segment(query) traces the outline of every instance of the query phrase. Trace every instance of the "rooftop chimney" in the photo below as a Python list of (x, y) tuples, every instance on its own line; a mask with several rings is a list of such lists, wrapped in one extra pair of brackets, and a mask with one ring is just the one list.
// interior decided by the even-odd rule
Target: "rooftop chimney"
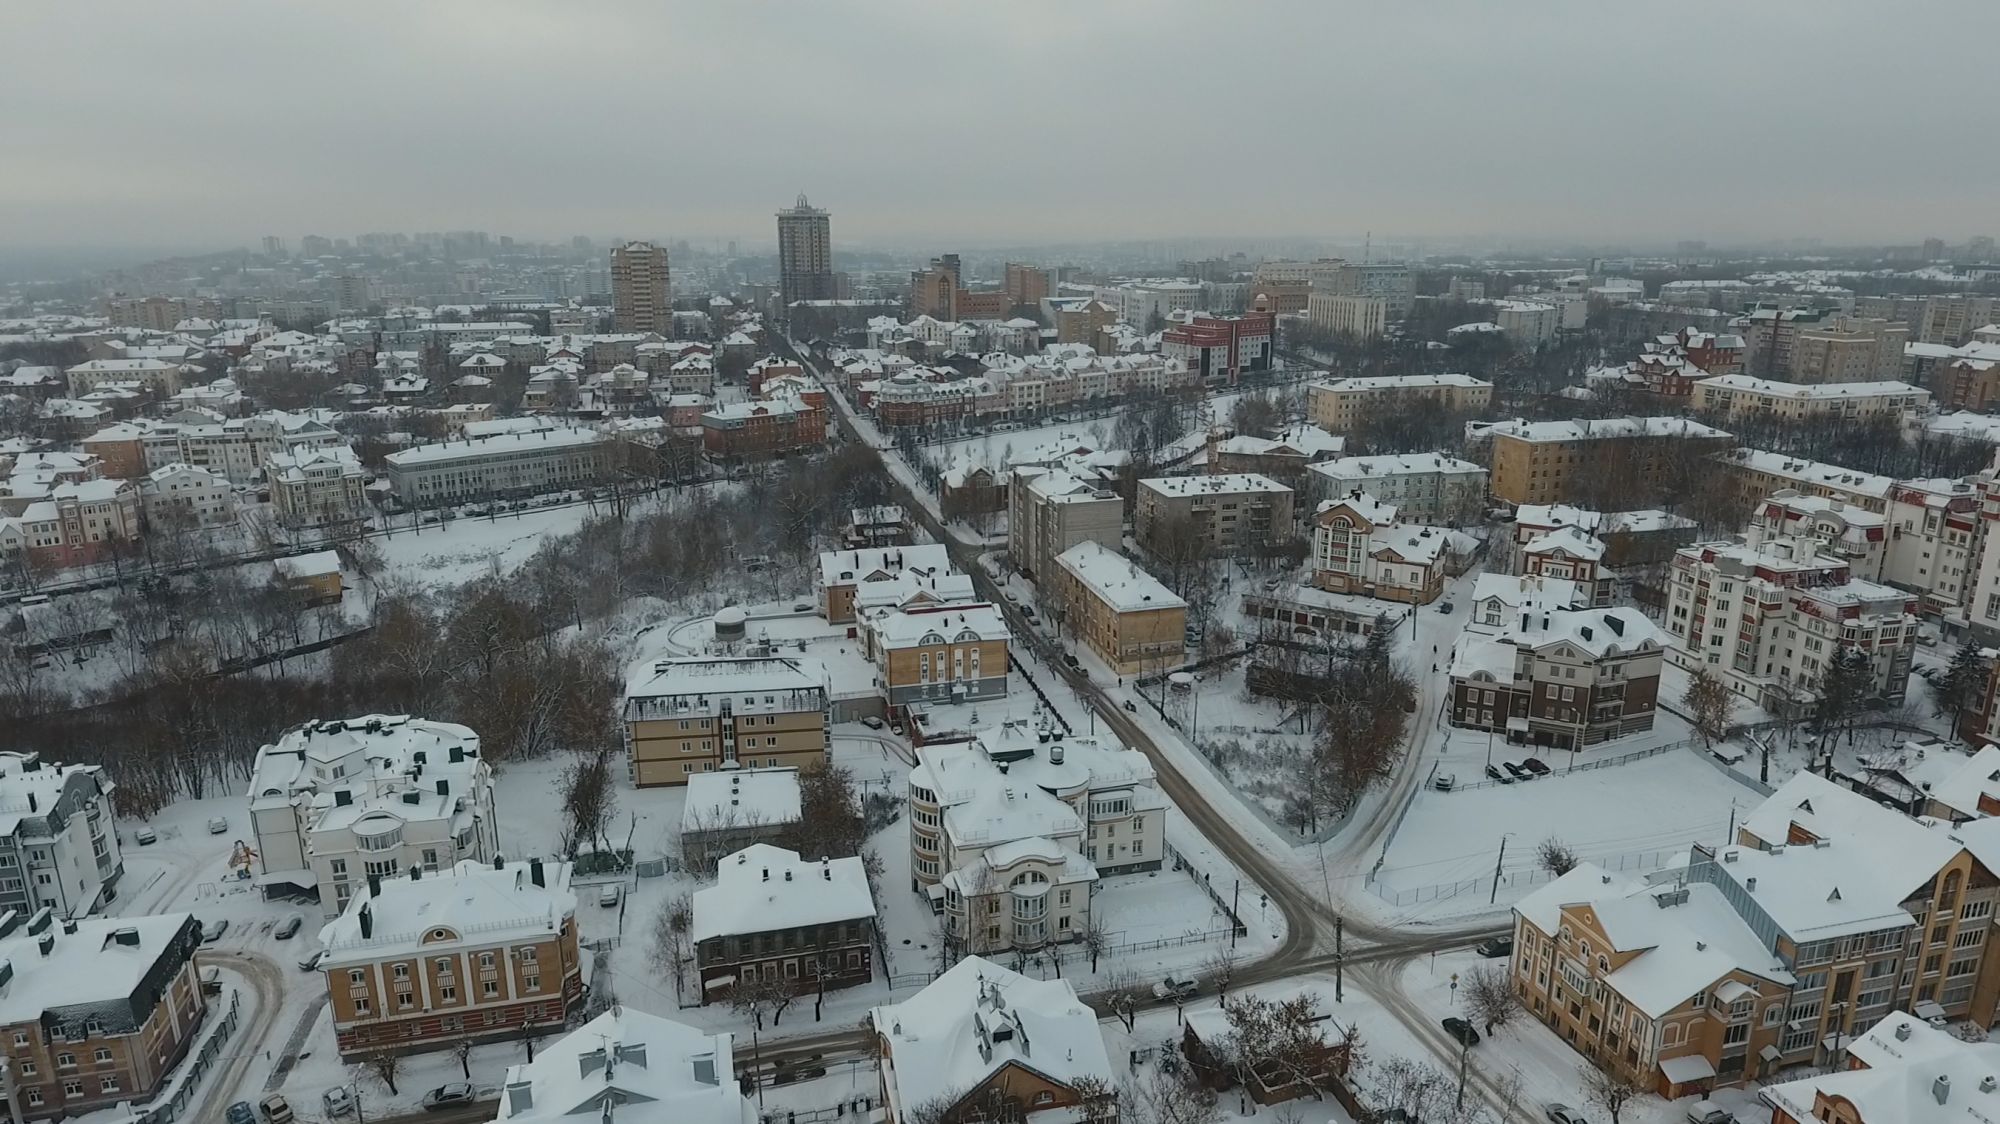
[(1948, 1075), (1940, 1074), (1935, 1080), (1932, 1087), (1932, 1093), (1934, 1098), (1939, 1105), (1947, 1104), (1949, 1098), (1951, 1083)]
[(43, 932), (38, 939), (38, 948), (41, 956), (46, 957), (50, 955), (55, 941), (55, 934), (51, 932)]
[(530, 860), (530, 877), (534, 885), (539, 888), (546, 887), (544, 865), (541, 859), (538, 857)]
[(1901, 1022), (1894, 1029), (1894, 1035), (1897, 1040), (1902, 1041), (1907, 1041), (1911, 1035), (1911, 1024), (1907, 1022)]
[(495, 871), (504, 870), (505, 866), (505, 861), (503, 855), (495, 854), (493, 864)]
[(1746, 878), (1745, 883), (1746, 890), (1755, 893), (1757, 880), (1755, 876)]
[[(364, 902), (358, 914), (358, 918), (361, 935), (363, 940), (372, 939), (373, 927), (372, 903)], [(371, 884), (376, 880), (371, 875)]]

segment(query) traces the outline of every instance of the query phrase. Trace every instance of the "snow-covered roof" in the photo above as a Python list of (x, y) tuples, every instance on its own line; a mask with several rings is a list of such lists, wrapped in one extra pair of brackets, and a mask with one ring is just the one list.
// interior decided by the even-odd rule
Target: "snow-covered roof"
[(1356, 489), (1345, 496), (1323, 501), (1316, 508), (1316, 516), (1323, 516), (1339, 507), (1349, 509), (1357, 516), (1373, 526), (1384, 527), (1396, 521), (1398, 506), (1381, 501), (1366, 491)]
[(1492, 383), (1461, 373), (1443, 373), (1350, 377), (1313, 385), (1339, 391), (1367, 391), (1378, 390), (1453, 387), (1458, 388), (1491, 388)]
[(1521, 420), (1467, 423), (1468, 437), (1507, 436), (1530, 442), (1569, 442), (1640, 437), (1728, 438), (1730, 433), (1685, 418), (1652, 416), (1526, 422)]
[(540, 1045), (533, 1061), (507, 1067), (495, 1119), (513, 1124), (553, 1124), (587, 1120), (670, 1120), (678, 1124), (753, 1124), (757, 1117), (753, 1102), (742, 1094), (734, 1073), (732, 1035), (707, 1032), (627, 1006), (617, 1005), (560, 1039)]
[(1762, 473), (1796, 481), (1800, 483), (1836, 489), (1874, 498), (1886, 498), (1896, 482), (1887, 476), (1859, 471), (1828, 463), (1818, 462), (1750, 448), (1739, 448), (1719, 454), (1725, 461)]
[[(45, 1013), (100, 1003), (123, 1022), (127, 1011), (141, 1021), (151, 1017), (154, 1004), (167, 1000), (164, 993), (165, 978), (160, 978), (161, 994), (144, 995), (147, 980), (161, 977), (155, 967), (168, 956), (189, 957), (199, 939), (192, 934), (183, 937), (192, 917), (185, 912), (117, 918), (87, 917), (65, 922), (44, 915), (38, 921), (47, 927), (30, 934), (20, 914), (13, 916), (14, 926), (0, 942), (0, 962), (12, 963), (12, 977), (0, 991), (0, 1019), (10, 1025), (43, 1024)], [(143, 1001), (146, 1010), (131, 1011), (132, 1000)], [(53, 941), (45, 953), (39, 943), (46, 938)]]
[(1565, 525), (1536, 537), (1523, 546), (1523, 552), (1529, 554), (1550, 554), (1560, 551), (1572, 557), (1594, 561), (1601, 560), (1607, 546), (1598, 538), (1573, 526)]
[(1463, 474), (1484, 474), (1487, 469), (1474, 463), (1435, 453), (1398, 453), (1344, 457), (1308, 466), (1309, 471), (1336, 481), (1345, 481), (1373, 477), (1390, 477), (1436, 473)]
[(1518, 620), (1520, 612), (1573, 608), (1588, 602), (1589, 597), (1578, 582), (1535, 575), (1510, 575), (1482, 573), (1475, 578), (1472, 599), (1475, 606), (1495, 600)]
[[(628, 673), (626, 694), (628, 718), (633, 716), (635, 706), (654, 717), (689, 717), (709, 712), (725, 697), (733, 700), (734, 709), (762, 712), (779, 710), (791, 701), (783, 696), (796, 692), (818, 692), (819, 704), (823, 705), (828, 680), (824, 663), (810, 658), (769, 656), (733, 657), (696, 656), (641, 662)], [(669, 712), (667, 699), (675, 704)]]
[(698, 943), (714, 937), (739, 935), (874, 918), (876, 911), (861, 858), (851, 857), (813, 861), (800, 859), (799, 853), (759, 842), (723, 858), (718, 866), (716, 884), (693, 893), (691, 939)]
[(1764, 1085), (1759, 1096), (1793, 1120), (1820, 1119), (1813, 1114), (1822, 1097), (1852, 1106), (1855, 1120), (1892, 1121), (1901, 1124), (1961, 1124), (1992, 1119), (2000, 1109), (2000, 1094), (1988, 1085), (2000, 1071), (2000, 1043), (1964, 1041), (1949, 1031), (1933, 1027), (1909, 1012), (1891, 1011), (1846, 1047), (1854, 1066), (1796, 1080)]
[(1064, 1087), (1089, 1077), (1115, 1088), (1117, 1080), (1104, 1046), (1095, 1012), (1082, 1003), (1068, 979), (1034, 980), (976, 956), (966, 957), (909, 1000), (872, 1009), (870, 1019), (876, 1033), (887, 1042), (883, 1054), (884, 1084), (893, 1114), (900, 1120), (919, 1107), (943, 1100), (955, 1102), (1006, 1066), (1017, 1066)]
[(559, 860), (485, 863), (469, 858), (444, 871), (419, 878), (390, 877), (355, 895), (341, 915), (323, 926), (318, 937), (328, 954), (322, 965), (328, 968), (376, 961), (421, 950), (443, 950), (456, 946), (504, 945), (525, 939), (553, 937), (575, 913), (576, 897), (571, 887), (571, 863)]
[(1233, 473), (1154, 478), (1139, 481), (1139, 486), (1169, 496), (1193, 496), (1291, 492), (1290, 488), (1261, 474), (1251, 473)]
[(307, 722), (286, 731), (276, 742), (259, 748), (248, 789), (252, 810), (295, 808), (307, 832), (349, 826), (367, 817), (391, 817), (405, 822), (470, 817), (469, 799), (479, 786), (490, 783), (490, 773), (479, 756), (480, 739), (469, 727), (397, 715), (368, 715), (350, 719)]
[(929, 574), (949, 573), (953, 570), (947, 548), (940, 543), (919, 545), (855, 548), (820, 553), (816, 580), (823, 587), (875, 580), (887, 580), (905, 571), (914, 570)]
[(1929, 391), (1904, 382), (1892, 380), (1838, 383), (1796, 383), (1764, 379), (1745, 375), (1725, 374), (1703, 379), (1700, 385), (1706, 390), (1722, 390), (1739, 391), (1772, 397), (1799, 400), (1835, 400), (1852, 397), (1871, 397), (1907, 395), (1928, 399)]
[(1185, 608), (1187, 603), (1133, 561), (1093, 540), (1084, 540), (1057, 556), (1057, 563), (1098, 598), (1120, 613), (1154, 609)]
[(1012, 637), (1001, 611), (993, 604), (982, 602), (966, 602), (932, 606), (922, 606), (880, 612), (869, 619), (868, 626), (883, 649), (896, 649), (941, 643), (955, 643), (969, 640), (988, 641), (1005, 641)]
[(385, 459), (391, 467), (411, 467), (513, 453), (525, 450), (555, 450), (584, 447), (602, 442), (606, 438), (593, 430), (581, 428), (553, 428), (528, 432), (478, 436), (418, 446), (389, 454)]
[(335, 550), (326, 550), (303, 555), (283, 557), (274, 560), (274, 568), (279, 574), (295, 580), (341, 573), (340, 558)]
[(709, 831), (734, 827), (755, 827), (798, 823), (802, 814), (798, 770), (791, 766), (691, 774), (688, 779), (680, 829), (683, 833)]

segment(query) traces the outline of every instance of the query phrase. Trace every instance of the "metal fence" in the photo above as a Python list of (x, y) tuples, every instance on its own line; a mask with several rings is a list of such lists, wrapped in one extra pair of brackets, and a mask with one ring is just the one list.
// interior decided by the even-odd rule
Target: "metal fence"
[[(1380, 876), (1368, 881), (1368, 886), (1375, 895), (1388, 904), (1401, 906), (1447, 900), (1484, 889), (1497, 898), (1494, 876), (1487, 876), (1450, 882), (1402, 888), (1385, 885)], [(1586, 861), (1611, 872), (1656, 870), (1687, 854), (1687, 847), (1681, 847), (1603, 857), (1587, 857)], [(1523, 888), (1551, 881), (1557, 876), (1542, 867), (1502, 872), (1498, 888)]]
[(1238, 937), (1247, 933), (1247, 929), (1230, 902), (1225, 901), (1219, 891), (1213, 885), (1208, 872), (1200, 871), (1169, 843), (1164, 843), (1166, 857), (1173, 863), (1175, 870), (1187, 872), (1192, 880), (1209, 898), (1214, 905), (1230, 921)]
[[(1699, 745), (1696, 740), (1684, 740), (1660, 746), (1609, 756), (1594, 755), (1575, 762), (1563, 768), (1552, 770), (1551, 775), (1561, 775), (1629, 764), (1636, 761)], [(1519, 778), (1505, 782), (1484, 778), (1454, 783), (1451, 791), (1456, 792), (1519, 783), (1531, 783), (1531, 779)]]
[(199, 1047), (186, 1058), (169, 1079), (168, 1085), (147, 1105), (129, 1107), (128, 1115), (110, 1117), (106, 1124), (172, 1124), (188, 1111), (198, 1092), (201, 1080), (214, 1065), (225, 1059), (224, 1048), (240, 1020), (240, 992), (231, 988), (227, 1008), (220, 1010), (217, 1022), (210, 1027)]

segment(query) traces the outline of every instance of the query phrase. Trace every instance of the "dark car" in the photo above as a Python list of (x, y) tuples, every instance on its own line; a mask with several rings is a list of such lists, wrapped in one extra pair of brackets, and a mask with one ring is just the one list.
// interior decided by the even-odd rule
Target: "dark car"
[(1513, 950), (1514, 940), (1512, 936), (1499, 936), (1486, 939), (1475, 946), (1475, 951), (1479, 956), (1490, 959), (1510, 956)]
[(256, 1124), (256, 1117), (254, 1107), (247, 1102), (238, 1101), (230, 1105), (226, 1111), (226, 1124)]
[(1500, 766), (1489, 764), (1484, 767), (1485, 775), (1501, 784), (1511, 784), (1514, 780), (1513, 776), (1503, 771)]
[(1530, 757), (1523, 760), (1522, 766), (1536, 776), (1545, 776), (1550, 774), (1552, 770), (1547, 764), (1537, 758)]
[(1502, 763), (1507, 772), (1517, 779), (1525, 780), (1533, 778), (1534, 774), (1519, 763), (1508, 761)]
[(1453, 612), (1455, 608), (1453, 602), (1447, 600), (1439, 603), (1437, 611), (1442, 614), (1449, 614)]
[(274, 934), (275, 939), (282, 940), (292, 939), (299, 931), (303, 923), (302, 915), (294, 914), (288, 917), (276, 927)]
[(1443, 1019), (1441, 1024), (1447, 1033), (1465, 1047), (1476, 1045), (1480, 1040), (1480, 1036), (1471, 1023), (1462, 1018), (1454, 1016)]

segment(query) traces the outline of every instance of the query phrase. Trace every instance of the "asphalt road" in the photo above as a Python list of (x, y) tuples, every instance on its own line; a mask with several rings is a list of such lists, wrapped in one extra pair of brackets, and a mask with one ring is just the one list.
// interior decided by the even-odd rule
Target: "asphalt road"
[(256, 994), (257, 1009), (233, 1037), (219, 1072), (205, 1079), (208, 1091), (197, 1110), (187, 1118), (198, 1121), (222, 1121), (235, 1091), (252, 1065), (272, 1057), (267, 1045), (272, 1039), (286, 992), (282, 969), (271, 959), (259, 953), (242, 950), (223, 950), (199, 953), (199, 959), (227, 967), (242, 975)]

